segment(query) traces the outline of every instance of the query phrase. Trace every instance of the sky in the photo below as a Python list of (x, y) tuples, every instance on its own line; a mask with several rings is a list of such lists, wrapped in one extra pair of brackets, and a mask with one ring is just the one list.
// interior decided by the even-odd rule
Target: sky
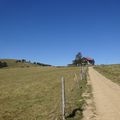
[(111, 64), (120, 63), (120, 0), (0, 0), (0, 58), (10, 58), (21, 59), (23, 58), (28, 60), (35, 61), (55, 65), (66, 65), (72, 62), (78, 52), (82, 52), (82, 56), (95, 58), (96, 64)]

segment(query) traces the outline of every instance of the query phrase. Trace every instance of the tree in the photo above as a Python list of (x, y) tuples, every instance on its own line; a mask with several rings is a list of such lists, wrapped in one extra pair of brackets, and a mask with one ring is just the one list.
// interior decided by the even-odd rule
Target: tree
[(2, 68), (2, 62), (0, 60), (0, 68)]
[(24, 59), (21, 60), (23, 64), (25, 62), (27, 61)]
[(94, 65), (95, 64), (95, 60), (93, 58), (87, 57), (83, 57), (81, 52), (78, 52), (75, 57), (75, 60), (73, 60), (72, 64), (69, 65), (75, 66), (79, 66), (82, 65), (80, 66), (89, 64)]
[(75, 60), (73, 60), (73, 64), (77, 66), (82, 65), (82, 53), (80, 52), (78, 52), (75, 57)]
[(0, 68), (7, 67), (8, 67), (7, 63), (5, 62), (1, 62), (0, 60)]
[(79, 61), (80, 60), (82, 59), (82, 53), (80, 52), (76, 54), (75, 60)]
[(16, 60), (16, 63), (21, 62), (21, 60)]
[(7, 62), (3, 62), (3, 67), (8, 67)]
[(95, 60), (93, 58), (92, 65), (95, 65)]
[(37, 64), (35, 61), (33, 64)]

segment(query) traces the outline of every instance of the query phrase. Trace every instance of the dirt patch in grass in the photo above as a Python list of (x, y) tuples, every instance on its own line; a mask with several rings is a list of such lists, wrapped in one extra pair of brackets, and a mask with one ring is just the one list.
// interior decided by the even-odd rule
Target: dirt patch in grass
[(89, 73), (87, 76), (87, 86), (86, 90), (83, 95), (83, 96), (85, 100), (84, 108), (83, 115), (83, 119), (81, 120), (95, 120), (96, 116), (96, 109), (95, 104), (93, 99), (92, 88), (91, 82), (89, 77)]

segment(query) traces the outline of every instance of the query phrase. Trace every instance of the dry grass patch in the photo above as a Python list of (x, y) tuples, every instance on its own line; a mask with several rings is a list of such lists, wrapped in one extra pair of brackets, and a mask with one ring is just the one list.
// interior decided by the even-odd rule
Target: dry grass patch
[[(83, 101), (82, 96), (82, 92), (83, 94), (86, 84), (86, 80), (80, 82), (80, 86), (81, 84), (79, 91), (76, 87), (76, 84), (74, 80), (74, 73), (76, 73), (78, 77), (80, 76), (79, 71), (80, 73), (80, 69), (76, 67), (65, 68), (45, 67), (32, 67), (28, 68), (20, 68), (0, 69), (0, 120), (56, 120), (54, 119), (60, 120), (61, 118), (61, 80), (60, 82), (61, 76), (64, 76), (66, 81), (65, 80), (66, 88), (66, 101), (69, 102), (66, 111), (70, 115), (71, 111), (77, 108), (82, 108)], [(78, 116), (74, 118), (66, 118), (69, 120), (80, 118), (82, 117), (82, 111), (80, 111), (79, 113), (78, 111)]]
[(117, 65), (103, 65), (94, 67), (95, 69), (106, 77), (110, 79), (114, 82), (119, 84), (120, 86), (120, 64), (115, 64)]

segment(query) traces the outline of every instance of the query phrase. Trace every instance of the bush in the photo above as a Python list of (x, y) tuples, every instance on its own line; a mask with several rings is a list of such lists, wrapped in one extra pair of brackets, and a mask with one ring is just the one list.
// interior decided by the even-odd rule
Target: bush
[(7, 67), (8, 67), (7, 62), (1, 62), (0, 60), (0, 68)]

